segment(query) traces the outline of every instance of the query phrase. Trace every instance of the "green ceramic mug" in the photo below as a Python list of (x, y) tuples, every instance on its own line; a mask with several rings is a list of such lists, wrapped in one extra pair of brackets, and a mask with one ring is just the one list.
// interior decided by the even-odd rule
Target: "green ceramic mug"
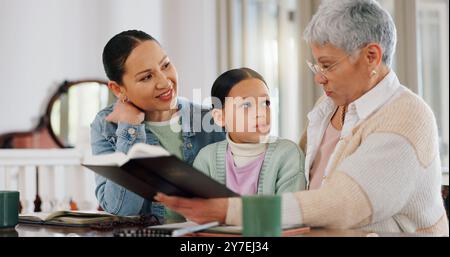
[(278, 195), (257, 195), (253, 196), (242, 196), (243, 210), (243, 236), (252, 237), (277, 237), (281, 236), (282, 229), (281, 226), (281, 197)]
[(18, 224), (19, 210), (19, 192), (17, 191), (0, 191), (0, 229), (3, 228), (10, 228), (14, 227)]

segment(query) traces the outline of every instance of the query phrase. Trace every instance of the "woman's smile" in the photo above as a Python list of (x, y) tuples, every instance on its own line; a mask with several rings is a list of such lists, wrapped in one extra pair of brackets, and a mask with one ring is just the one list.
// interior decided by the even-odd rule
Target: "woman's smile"
[(173, 88), (171, 88), (165, 92), (161, 94), (156, 97), (157, 98), (162, 101), (170, 101), (173, 97), (173, 92), (174, 92)]

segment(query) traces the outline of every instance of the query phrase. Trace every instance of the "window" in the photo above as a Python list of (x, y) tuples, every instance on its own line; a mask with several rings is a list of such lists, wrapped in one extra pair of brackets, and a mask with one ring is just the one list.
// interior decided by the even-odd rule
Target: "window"
[[(227, 68), (245, 66), (255, 69), (265, 77), (271, 90), (273, 105), (273, 134), (297, 141), (304, 127), (306, 116), (321, 92), (314, 85), (313, 80), (304, 64), (304, 60), (310, 58), (310, 50), (302, 41), (302, 30), (310, 20), (320, 2), (319, 0), (230, 0), (228, 8), (229, 38), (229, 60)], [(398, 42), (392, 68), (397, 74), (401, 82), (424, 99), (434, 111), (439, 131), (441, 160), (444, 167), (449, 167), (449, 43), (449, 0), (377, 0), (392, 15), (397, 27)]]
[[(293, 115), (287, 109), (299, 109), (294, 105), (298, 102), (295, 98), (298, 94), (291, 92), (297, 90), (298, 84), (297, 72), (298, 74), (297, 47), (298, 27), (295, 22), (296, 0), (233, 0), (228, 2), (229, 46), (229, 59), (226, 69), (248, 67), (260, 73), (265, 79), (269, 87), (271, 97), (272, 125), (271, 134), (298, 140), (299, 129), (295, 126), (285, 126), (289, 120), (288, 115)], [(289, 97), (294, 98), (289, 101)]]
[(442, 165), (445, 167), (449, 167), (449, 67), (449, 0), (417, 0), (417, 27), (418, 61), (418, 85), (419, 93), (430, 106), (434, 112), (437, 122), (440, 138), (440, 149)]
[[(448, 169), (449, 163), (449, 100), (448, 96), (449, 82), (449, 76), (448, 72), (449, 66), (449, 35), (448, 28), (449, 20), (448, 16), (449, 0), (378, 0), (379, 3), (389, 11), (396, 21), (398, 35), (399, 37), (396, 55), (394, 58), (393, 68), (398, 74), (402, 83), (408, 86), (425, 100), (432, 109), (436, 118), (440, 138), (440, 150), (442, 165)], [(407, 67), (408, 66), (417, 66), (417, 72)], [(416, 39), (415, 42), (409, 42), (410, 38)], [(416, 11), (409, 12), (411, 9)]]
[(269, 87), (272, 104), (272, 135), (278, 135), (278, 111), (279, 107), (278, 100), (278, 84), (279, 79), (278, 70), (278, 23), (277, 19), (278, 11), (276, 0), (263, 1), (259, 0), (237, 0), (232, 2), (232, 16), (238, 19), (232, 19), (232, 47), (233, 51), (232, 68), (248, 67), (257, 71), (264, 77)]
[[(395, 9), (395, 5), (394, 0), (378, 0), (378, 1), (382, 7), (386, 9), (391, 15), (394, 20), (396, 16)], [(397, 65), (396, 60), (396, 56), (394, 56), (392, 64), (392, 68), (395, 72), (396, 71), (396, 67)]]
[(377, 0), (393, 17), (396, 23), (398, 36), (398, 41), (397, 50), (393, 62), (393, 69), (399, 77), (399, 80), (424, 99), (433, 111), (436, 118), (438, 128), (440, 144), (440, 155), (443, 167), (448, 171), (449, 161), (449, 49), (449, 0)]

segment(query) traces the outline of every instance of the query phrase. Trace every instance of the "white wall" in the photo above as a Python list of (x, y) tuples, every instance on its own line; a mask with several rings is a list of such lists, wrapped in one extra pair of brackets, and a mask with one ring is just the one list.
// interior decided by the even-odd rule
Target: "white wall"
[(193, 100), (193, 88), (201, 90), (202, 100), (210, 95), (210, 89), (214, 81), (219, 74), (218, 67), (218, 44), (216, 34), (217, 30), (216, 1), (208, 0), (164, 0), (162, 5), (164, 14), (162, 18), (163, 34), (163, 38), (162, 43), (177, 68), (179, 75), (179, 94)]
[(26, 130), (33, 128), (44, 111), (48, 100), (59, 84), (66, 80), (86, 79), (91, 78), (106, 79), (101, 62), (101, 55), (103, 47), (112, 36), (126, 29), (141, 29), (155, 37), (161, 42), (178, 69), (180, 80), (180, 94), (192, 98), (192, 87), (201, 87), (204, 95), (209, 95), (209, 89), (217, 74), (215, 1), (205, 0), (191, 0), (187, 1), (171, 0), (132, 0), (128, 1), (112, 0), (67, 0), (63, 1), (53, 0), (30, 1), (24, 0), (0, 0), (0, 134), (11, 131)]

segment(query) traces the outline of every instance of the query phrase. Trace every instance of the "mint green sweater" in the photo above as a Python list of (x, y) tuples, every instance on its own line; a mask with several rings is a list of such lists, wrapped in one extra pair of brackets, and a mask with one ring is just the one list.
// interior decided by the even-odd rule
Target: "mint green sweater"
[[(267, 195), (280, 194), (284, 192), (294, 192), (306, 189), (306, 181), (304, 171), (304, 153), (298, 148), (297, 144), (285, 139), (276, 139), (274, 142), (270, 143), (266, 151), (265, 158), (260, 173), (257, 194), (262, 195)], [(225, 140), (207, 146), (202, 149), (197, 156), (194, 162), (194, 167), (223, 184), (226, 184), (226, 155), (228, 142)]]

